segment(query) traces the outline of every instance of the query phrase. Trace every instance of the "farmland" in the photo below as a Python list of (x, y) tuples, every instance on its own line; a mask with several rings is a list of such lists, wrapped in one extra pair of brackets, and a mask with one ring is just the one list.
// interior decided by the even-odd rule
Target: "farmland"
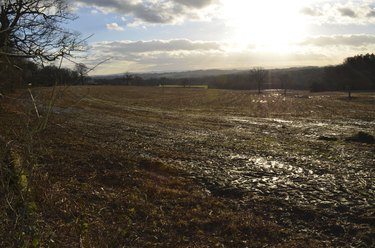
[[(36, 163), (33, 191), (35, 206), (35, 228), (31, 233), (14, 229), (14, 237), (35, 240), (44, 245), (70, 246), (151, 247), (261, 247), (265, 245), (287, 247), (374, 246), (375, 187), (374, 182), (375, 146), (371, 139), (361, 139), (358, 134), (375, 135), (375, 95), (371, 93), (356, 93), (350, 101), (343, 92), (314, 93), (294, 91), (284, 94), (272, 90), (259, 95), (255, 92), (196, 88), (179, 88), (95, 86), (77, 86), (59, 89), (47, 129), (40, 133), (34, 144)], [(21, 145), (23, 136), (13, 135), (24, 126), (25, 118), (32, 124), (35, 113), (27, 91), (19, 92), (3, 103), (1, 129), (5, 140), (18, 140)], [(52, 88), (38, 88), (32, 90), (40, 115), (46, 116)], [(3, 245), (15, 242), (6, 238)]]

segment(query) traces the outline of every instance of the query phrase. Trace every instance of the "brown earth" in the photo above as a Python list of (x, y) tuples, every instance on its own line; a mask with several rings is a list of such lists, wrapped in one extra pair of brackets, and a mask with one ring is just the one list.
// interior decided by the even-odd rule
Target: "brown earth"
[[(375, 186), (374, 182), (375, 144), (349, 138), (361, 132), (371, 136), (375, 134), (375, 95), (371, 93), (357, 93), (350, 101), (341, 93), (310, 94), (306, 92), (290, 92), (286, 97), (274, 91), (259, 95), (249, 91), (96, 86), (61, 88), (56, 90), (57, 99), (52, 109), (47, 128), (34, 134), (32, 130), (41, 121), (36, 120), (33, 105), (27, 92), (19, 92), (2, 101), (0, 132), (4, 147), (12, 147), (32, 162), (32, 186), (27, 198), (17, 205), (19, 209), (26, 209), (28, 214), (16, 214), (17, 208), (4, 207), (0, 237), (0, 247), (30, 242), (41, 246), (69, 247), (73, 246), (92, 247), (327, 247), (374, 247)], [(48, 101), (51, 97), (51, 88), (33, 90), (42, 119), (48, 116)], [(10, 198), (7, 190), (2, 190), (2, 201), (6, 207)]]

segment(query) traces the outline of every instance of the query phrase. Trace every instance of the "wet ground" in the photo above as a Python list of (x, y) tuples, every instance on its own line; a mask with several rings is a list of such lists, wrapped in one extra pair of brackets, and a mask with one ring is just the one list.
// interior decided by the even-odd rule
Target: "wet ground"
[[(82, 94), (79, 103), (55, 109), (55, 114), (71, 116), (64, 125), (78, 129), (83, 127), (96, 132), (83, 132), (82, 135), (90, 136), (102, 144), (103, 149), (114, 149), (138, 158), (154, 159), (182, 169), (187, 177), (193, 178), (207, 190), (207, 194), (230, 198), (241, 206), (252, 208), (254, 212), (295, 231), (342, 247), (373, 247), (375, 234), (375, 145), (363, 142), (352, 142), (345, 139), (360, 131), (374, 135), (375, 125), (375, 98), (371, 94), (363, 96), (363, 101), (350, 102), (338, 96), (301, 96), (296, 94), (285, 97), (276, 94), (268, 98), (241, 92), (216, 92), (208, 94), (205, 90), (191, 91), (186, 95), (181, 88), (177, 93), (171, 88), (166, 96), (154, 92), (147, 95), (140, 88), (121, 96), (112, 96), (110, 92), (91, 91), (88, 95)], [(278, 109), (283, 102), (287, 102), (289, 107), (280, 112)], [(205, 97), (208, 102), (194, 102), (195, 97)], [(242, 99), (246, 99), (246, 103), (236, 105)], [(290, 111), (294, 103), (298, 111)], [(134, 92), (140, 95), (134, 97)]]

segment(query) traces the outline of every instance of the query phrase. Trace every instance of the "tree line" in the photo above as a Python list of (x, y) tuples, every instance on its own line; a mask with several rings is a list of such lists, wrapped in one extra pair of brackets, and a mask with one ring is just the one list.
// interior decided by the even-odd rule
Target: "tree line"
[(248, 71), (244, 71), (213, 76), (176, 78), (157, 77), (151, 78), (142, 78), (142, 75), (132, 75), (128, 73), (123, 76), (116, 77), (111, 79), (101, 78), (94, 79), (92, 82), (98, 84), (121, 85), (146, 86), (171, 85), (179, 85), (184, 86), (205, 84), (212, 88), (246, 90), (256, 90), (259, 92), (266, 89), (283, 89), (284, 91), (290, 89), (296, 90), (325, 91), (330, 91), (375, 90), (375, 54), (361, 54), (355, 56), (346, 58), (343, 63), (335, 66), (295, 68), (266, 70), (260, 67), (256, 67)]
[(6, 73), (0, 73), (0, 89), (6, 87), (10, 88), (21, 87), (31, 83), (37, 86), (51, 86), (56, 84), (71, 85), (95, 84), (106, 85), (149, 86), (176, 85), (187, 86), (204, 84), (211, 88), (224, 89), (251, 90), (255, 90), (260, 93), (264, 90), (269, 89), (281, 89), (285, 91), (290, 89), (297, 90), (310, 90), (315, 92), (322, 91), (349, 91), (347, 92), (362, 90), (370, 91), (375, 89), (375, 54), (364, 54), (346, 58), (342, 64), (334, 66), (282, 69), (266, 70), (260, 66), (247, 71), (213, 76), (176, 78), (161, 77), (143, 78), (141, 73), (140, 75), (127, 73), (114, 78), (89, 78), (87, 74), (89, 68), (83, 64), (76, 64), (75, 69), (61, 68), (54, 65), (42, 66), (30, 60), (22, 58), (13, 61), (13, 66), (8, 68)]
[(249, 90), (259, 90), (275, 88), (279, 88), (283, 89), (287, 87), (293, 89), (309, 89), (310, 85), (316, 80), (320, 80), (323, 69), (321, 68), (294, 68), (288, 69), (266, 70), (260, 67), (256, 67), (246, 71), (241, 71), (233, 73), (228, 73), (212, 76), (171, 78), (173, 77), (159, 77), (157, 76), (144, 78), (141, 74), (131, 74), (127, 73), (121, 76), (110, 78), (106, 78), (100, 77), (91, 79), (91, 83), (106, 85), (122, 85), (145, 86), (179, 85), (181, 86), (200, 85), (207, 85), (211, 88), (226, 89)]
[(346, 58), (344, 62), (341, 65), (325, 67), (324, 74), (324, 80), (319, 84), (314, 84), (312, 88), (314, 91), (331, 90), (346, 90), (350, 92), (352, 90), (375, 90), (375, 54), (363, 54), (352, 57)]
[(34, 86), (43, 86), (66, 85), (72, 85), (85, 84), (90, 78), (88, 77), (86, 72), (87, 68), (84, 64), (76, 64), (75, 68), (71, 69), (69, 68), (59, 67), (55, 65), (50, 65), (42, 66), (32, 61), (23, 59), (19, 59), (17, 60), (13, 60), (12, 66), (8, 67), (6, 70), (3, 68), (0, 74), (0, 91), (11, 91), (17, 88), (21, 88), (27, 86), (31, 84)]

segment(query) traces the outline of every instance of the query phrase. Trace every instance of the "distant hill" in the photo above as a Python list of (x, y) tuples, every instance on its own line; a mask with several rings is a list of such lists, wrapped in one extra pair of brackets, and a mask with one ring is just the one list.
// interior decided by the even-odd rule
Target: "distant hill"
[[(230, 70), (210, 69), (212, 70), (200, 70), (177, 72), (140, 73), (134, 74), (128, 73), (105, 76), (92, 77), (96, 84), (108, 84), (148, 86), (167, 85), (207, 85), (211, 88), (244, 89), (252, 89), (256, 88), (256, 83), (250, 81), (250, 70), (240, 70), (236, 69)], [(322, 83), (324, 72), (324, 67), (292, 67), (294, 68), (270, 69), (268, 70), (269, 74), (267, 80), (262, 87), (267, 88), (281, 88), (285, 87), (286, 83), (288, 88), (299, 89), (310, 89), (313, 84)], [(287, 77), (287, 82), (282, 81), (281, 79)]]
[(188, 71), (176, 72), (156, 73), (150, 73), (136, 74), (144, 79), (157, 78), (168, 78), (172, 79), (191, 78), (199, 78), (206, 77), (223, 75), (228, 74), (233, 74), (237, 73), (244, 72), (243, 70), (225, 70), (215, 69), (212, 69), (208, 70), (198, 70)]
[[(231, 70), (215, 69), (210, 69), (206, 70), (192, 70), (188, 71), (170, 72), (160, 72), (138, 73), (128, 73), (133, 76), (137, 76), (143, 79), (151, 79), (164, 78), (172, 79), (195, 78), (202, 78), (216, 76), (234, 74), (244, 74), (248, 73), (250, 69), (249, 70), (229, 69)], [(290, 68), (272, 69), (268, 70), (271, 72), (280, 73), (295, 72), (293, 71), (315, 69), (320, 67), (316, 67), (311, 66), (307, 67), (294, 67)], [(92, 76), (93, 79), (107, 79), (107, 80), (124, 77), (125, 73), (120, 74), (102, 75)]]
[[(248, 71), (246, 70), (237, 70), (233, 69), (233, 70), (210, 69), (208, 70), (194, 70), (190, 71), (170, 72), (161, 72), (139, 73), (128, 73), (133, 76), (137, 76), (143, 78), (141, 79), (162, 78), (178, 79), (185, 78), (199, 78), (212, 76), (216, 76), (228, 74), (232, 74), (244, 72)], [(117, 78), (124, 77), (125, 73), (120, 74), (104, 75), (92, 76), (93, 79), (112, 79)]]

